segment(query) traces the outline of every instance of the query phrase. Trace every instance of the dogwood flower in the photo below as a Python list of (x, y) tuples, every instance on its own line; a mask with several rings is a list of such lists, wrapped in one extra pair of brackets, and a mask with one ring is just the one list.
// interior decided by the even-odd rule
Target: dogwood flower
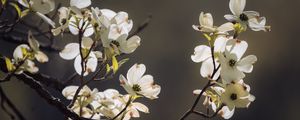
[(268, 31), (269, 27), (265, 26), (266, 17), (260, 17), (259, 13), (255, 11), (244, 11), (245, 6), (246, 4), (246, 0), (230, 0), (229, 5), (230, 9), (233, 14), (234, 15), (225, 15), (224, 17), (228, 20), (232, 22), (237, 22), (242, 24), (244, 28), (247, 28), (248, 25), (253, 31), (259, 31), (261, 30)]
[(209, 13), (205, 13), (201, 12), (199, 18), (200, 27), (199, 25), (194, 25), (192, 26), (195, 30), (203, 32), (212, 33), (218, 33), (218, 32), (222, 33), (226, 33), (226, 32), (234, 30), (233, 25), (233, 24), (229, 22), (222, 25), (218, 27), (214, 26), (213, 23), (213, 18), (211, 14)]
[[(139, 111), (145, 113), (149, 113), (149, 111), (148, 107), (141, 103), (137, 102), (133, 102), (127, 107), (123, 120), (129, 120), (131, 117), (136, 118), (140, 117)], [(129, 95), (125, 95), (124, 97), (123, 95), (123, 102), (124, 102), (123, 107), (125, 107), (124, 105), (126, 105), (126, 104), (129, 100)]]
[[(201, 76), (205, 78), (209, 78), (215, 80), (217, 79), (220, 74), (220, 70), (217, 71), (213, 77), (214, 78), (211, 78), (214, 71), (213, 59), (212, 58), (211, 47), (204, 45), (198, 45), (200, 46), (196, 46), (194, 50), (194, 54), (192, 55), (191, 56), (192, 61), (197, 62), (195, 63), (203, 62), (201, 68), (200, 67), (200, 72)], [(214, 43), (214, 52), (216, 53), (225, 51), (226, 44), (229, 39), (229, 38), (222, 36), (218, 36), (220, 37), (217, 37)], [(215, 67), (217, 67), (219, 65), (218, 58), (215, 57)]]
[[(96, 89), (91, 90), (88, 86), (83, 86), (83, 87), (80, 91), (78, 95), (77, 99), (71, 109), (76, 113), (79, 115), (80, 115), (85, 118), (89, 118), (92, 117), (92, 119), (100, 119), (100, 114), (95, 112), (93, 108), (86, 107), (89, 105), (96, 99), (96, 95), (98, 92), (98, 90)], [(72, 100), (76, 92), (79, 87), (77, 86), (67, 86), (67, 87), (63, 89), (62, 93), (64, 97), (69, 100)], [(80, 114), (80, 109), (82, 109), (81, 112)]]
[[(81, 47), (80, 47), (83, 54), (83, 58), (86, 57), (84, 67), (84, 76), (88, 75), (90, 72), (94, 72), (96, 69), (98, 62), (98, 60), (96, 54), (99, 54), (100, 51), (91, 51), (88, 55), (88, 51), (91, 49), (93, 42), (92, 38), (84, 37), (82, 39)], [(70, 43), (65, 46), (65, 47), (59, 54), (63, 59), (67, 60), (71, 60), (75, 58), (74, 67), (77, 73), (80, 74), (81, 74), (82, 70), (81, 61), (82, 61), (82, 57), (80, 54), (79, 48), (79, 44), (77, 43)], [(87, 57), (85, 56), (89, 56)]]
[(255, 97), (248, 92), (250, 91), (247, 91), (247, 87), (242, 85), (243, 84), (237, 83), (233, 83), (226, 85), (225, 90), (225, 91), (221, 96), (222, 101), (227, 105), (230, 111), (231, 111), (235, 108), (245, 108), (249, 106), (251, 102), (253, 102), (255, 99)]
[(40, 17), (46, 22), (54, 28), (55, 27), (55, 23), (49, 18), (46, 16), (44, 15), (54, 10), (55, 6), (55, 4), (54, 0), (28, 0), (30, 1), (26, 0), (18, 0), (19, 3), (23, 6), (27, 8), (31, 11), (33, 12)]
[(28, 37), (29, 46), (26, 44), (22, 44), (16, 47), (13, 53), (14, 61), (12, 61), (16, 64), (20, 64), (23, 60), (23, 63), (16, 71), (17, 74), (21, 74), (23, 71), (23, 70), (27, 71), (31, 73), (35, 73), (38, 72), (38, 68), (36, 67), (34, 62), (32, 60), (36, 59), (37, 61), (41, 63), (48, 62), (49, 59), (48, 58), (46, 54), (39, 50), (39, 44), (37, 40), (34, 37), (30, 31), (29, 30)]
[(80, 9), (85, 8), (91, 5), (91, 0), (70, 0), (70, 5), (71, 7), (74, 6)]
[(244, 78), (245, 76), (244, 72), (247, 73), (248, 73), (252, 72), (253, 68), (253, 64), (257, 61), (257, 59), (255, 55), (251, 55), (247, 56), (246, 57), (241, 59), (241, 58), (245, 51), (247, 47), (238, 48), (241, 46), (245, 46), (246, 45), (244, 41), (235, 40), (231, 40), (230, 39), (229, 44), (232, 42), (244, 42), (244, 44), (245, 45), (238, 45), (243, 43), (236, 43), (234, 47), (236, 47), (231, 50), (231, 52), (226, 49), (224, 53), (225, 54), (219, 54), (219, 58), (221, 66), (221, 75), (223, 82), (223, 84), (227, 84), (232, 82), (233, 81), (235, 82), (239, 80)]
[(144, 75), (146, 68), (144, 64), (135, 64), (129, 69), (127, 75), (127, 79), (122, 75), (120, 75), (119, 80), (120, 78), (121, 85), (128, 93), (135, 96), (136, 95), (141, 95), (151, 99), (155, 99), (158, 98), (158, 94), (160, 93), (161, 87), (158, 85), (154, 84), (154, 81), (152, 76), (150, 75)]

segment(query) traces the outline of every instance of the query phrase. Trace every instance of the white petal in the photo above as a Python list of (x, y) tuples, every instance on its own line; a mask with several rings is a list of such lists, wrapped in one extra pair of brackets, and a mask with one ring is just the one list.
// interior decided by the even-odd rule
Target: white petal
[(257, 57), (254, 55), (250, 55), (248, 56), (247, 56), (239, 61), (237, 64), (238, 64), (237, 67), (239, 70), (244, 72), (248, 73), (252, 72), (253, 68), (253, 64), (257, 61)]
[(201, 89), (197, 89), (193, 91), (193, 94), (198, 95), (200, 94), (202, 90)]
[(52, 11), (53, 11), (55, 7), (55, 3), (54, 0), (31, 0), (31, 2), (33, 2), (32, 6), (31, 6), (33, 10), (39, 12), (43, 14), (47, 14)]
[(77, 35), (79, 32), (78, 27), (76, 23), (76, 16), (75, 18), (74, 16), (70, 18), (69, 21), (69, 28), (70, 32), (74, 35)]
[(265, 17), (261, 17), (259, 18), (253, 18), (248, 20), (249, 26), (253, 31), (269, 31), (269, 29), (265, 26), (266, 22), (266, 18)]
[(120, 50), (124, 53), (129, 54), (135, 51), (138, 46), (140, 46), (140, 41), (141, 41), (140, 37), (135, 35), (135, 36), (132, 37), (128, 39), (125, 43), (125, 45), (121, 45), (121, 46)]
[(91, 5), (91, 0), (70, 0), (70, 6), (74, 6), (81, 9), (84, 8), (85, 8)]
[(238, 59), (239, 60), (243, 55), (247, 49), (248, 45), (246, 41), (244, 41), (236, 39), (232, 39), (228, 41), (227, 44), (227, 50), (230, 50), (230, 52), (236, 54)]
[(108, 18), (108, 20), (112, 20), (115, 15), (116, 17), (116, 13), (113, 11), (109, 9), (101, 9), (100, 12), (101, 10), (101, 14)]
[(145, 113), (149, 113), (149, 111), (148, 107), (143, 104), (138, 102), (135, 102), (131, 104), (135, 107), (133, 108), (135, 108), (140, 111)]
[(121, 85), (126, 91), (128, 93), (132, 95), (135, 95), (136, 94), (134, 90), (132, 89), (132, 85), (134, 84), (130, 84), (126, 78), (122, 75), (120, 75), (119, 78)]
[[(90, 72), (94, 72), (95, 71), (97, 67), (98, 61), (94, 53), (92, 52), (91, 52), (84, 67), (85, 67), (85, 71), (83, 75), (85, 76), (89, 74)], [(82, 71), (81, 62), (81, 57), (79, 54), (75, 59), (74, 63), (74, 67), (76, 71), (80, 76)]]
[(201, 11), (199, 18), (200, 26), (214, 27), (213, 26), (213, 18), (211, 14), (209, 13), (205, 13), (205, 14), (202, 12)]
[(77, 43), (70, 43), (66, 45), (65, 48), (58, 54), (64, 59), (69, 60), (73, 59), (77, 56), (78, 56), (80, 52), (79, 51), (79, 44)]
[(234, 112), (235, 109), (234, 108), (231, 112), (227, 106), (225, 106), (220, 110), (219, 114), (221, 114), (221, 116), (225, 119), (229, 119), (233, 116)]
[(59, 21), (60, 25), (66, 24), (64, 23), (63, 23), (65, 20), (66, 22), (69, 16), (69, 9), (66, 7), (62, 7), (58, 9)]
[(157, 99), (159, 94), (161, 90), (161, 87), (158, 85), (152, 85), (152, 87), (147, 89), (145, 89), (140, 92), (139, 93), (150, 99)]
[(238, 17), (233, 15), (228, 14), (223, 16), (225, 17), (224, 18), (229, 21), (232, 22), (236, 21), (240, 18), (236, 18)]
[(258, 12), (254, 11), (246, 11), (242, 12), (246, 15), (247, 15), (248, 19), (256, 18), (260, 16)]
[(138, 83), (138, 79), (139, 81), (144, 74), (146, 70), (146, 66), (143, 64), (136, 64), (134, 65), (129, 69), (127, 73), (127, 77), (128, 81), (131, 85), (136, 84)]
[(49, 59), (46, 54), (40, 51), (38, 51), (35, 53), (35, 57), (38, 62), (45, 63), (43, 62), (48, 62)]
[(217, 37), (214, 43), (214, 52), (224, 52), (225, 50), (226, 44), (229, 39), (228, 38), (223, 36), (218, 36), (220, 37)]
[(82, 46), (83, 48), (90, 49), (92, 46), (94, 42), (90, 37), (83, 37), (82, 40)]
[(137, 84), (141, 87), (142, 91), (144, 89), (152, 88), (154, 83), (153, 76), (149, 75), (146, 75), (144, 76), (139, 80)]
[(24, 59), (25, 56), (23, 55), (22, 48), (24, 49), (24, 48), (28, 50), (30, 50), (30, 47), (29, 46), (25, 44), (20, 44), (22, 45), (17, 46), (14, 51), (13, 54), (14, 59), (22, 59), (20, 60)]
[(52, 28), (55, 28), (55, 22), (53, 21), (45, 15), (41, 13), (37, 12), (35, 12), (38, 16), (42, 18), (44, 21), (50, 25), (51, 25)]
[(91, 36), (94, 32), (94, 28), (93, 28), (92, 24), (91, 24), (88, 22), (86, 23), (84, 28), (85, 28), (83, 35), (83, 36), (87, 37)]
[(29, 8), (29, 4), (27, 0), (17, 0), (18, 2), (19, 3), (25, 7)]
[(29, 31), (28, 34), (28, 41), (31, 48), (35, 51), (39, 51), (39, 46), (40, 46), (38, 42), (34, 37), (35, 36), (33, 36), (31, 31)]
[(231, 12), (235, 15), (239, 16), (244, 10), (246, 4), (246, 0), (230, 0), (229, 5)]
[(228, 22), (224, 24), (223, 24), (217, 28), (218, 32), (228, 32), (234, 30), (233, 24), (229, 22)]
[(35, 73), (38, 72), (39, 68), (36, 67), (34, 62), (30, 60), (26, 60), (24, 64), (23, 63), (22, 67), (26, 67), (24, 69), (31, 73)]
[[(212, 75), (214, 71), (214, 67), (212, 58), (211, 57), (209, 58), (203, 62), (200, 69), (200, 73), (202, 77), (206, 78), (210, 78)], [(214, 80), (216, 80), (219, 76), (220, 75), (220, 71), (219, 70), (214, 74), (213, 79)], [(220, 64), (215, 61), (216, 67)]]
[(66, 86), (68, 87), (64, 88), (62, 92), (63, 96), (67, 98), (68, 100), (72, 100), (74, 96), (76, 91), (78, 88), (78, 86)]
[(211, 48), (205, 45), (200, 45), (196, 47), (195, 47), (194, 51), (194, 55), (191, 56), (191, 58), (193, 61), (199, 63), (197, 62), (201, 62), (205, 60), (211, 56)]

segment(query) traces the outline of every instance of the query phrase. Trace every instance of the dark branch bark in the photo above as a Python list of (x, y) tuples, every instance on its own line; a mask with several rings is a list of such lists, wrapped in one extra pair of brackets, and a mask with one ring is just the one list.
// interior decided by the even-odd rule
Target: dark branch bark
[(41, 84), (40, 82), (29, 76), (25, 74), (20, 74), (22, 75), (16, 75), (16, 78), (23, 81), (26, 84), (36, 91), (40, 97), (47, 101), (46, 102), (55, 107), (60, 111), (66, 116), (74, 120), (88, 120), (80, 117), (70, 109), (65, 106), (60, 100), (61, 99), (56, 98), (49, 93)]

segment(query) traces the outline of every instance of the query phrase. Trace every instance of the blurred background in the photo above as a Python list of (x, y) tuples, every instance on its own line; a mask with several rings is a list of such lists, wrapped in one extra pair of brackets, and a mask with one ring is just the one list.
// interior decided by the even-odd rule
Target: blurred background
[[(107, 8), (116, 11), (125, 11), (129, 13), (129, 17), (134, 21), (134, 29), (152, 13), (153, 18), (147, 28), (138, 35), (142, 38), (141, 45), (133, 54), (129, 55), (130, 61), (125, 64), (118, 73), (121, 74), (126, 74), (128, 69), (135, 63), (144, 63), (147, 67), (147, 74), (152, 74), (157, 84), (161, 85), (162, 89), (159, 99), (151, 101), (147, 99), (140, 101), (150, 107), (150, 114), (141, 114), (140, 120), (177, 120), (190, 108), (196, 97), (191, 93), (195, 89), (201, 89), (207, 81), (200, 76), (200, 64), (193, 63), (190, 57), (194, 50), (195, 46), (207, 43), (201, 34), (192, 29), (192, 24), (198, 24), (198, 18), (201, 11), (213, 13), (215, 25), (220, 25), (226, 21), (223, 16), (226, 14), (231, 13), (228, 6), (229, 0), (93, 0), (92, 6), (102, 8)], [(236, 109), (233, 120), (299, 120), (300, 96), (300, 83), (299, 74), (300, 64), (297, 62), (300, 60), (299, 47), (300, 43), (298, 37), (300, 16), (299, 12), (300, 0), (248, 0), (245, 10), (254, 10), (260, 12), (262, 16), (266, 16), (267, 20), (267, 24), (272, 26), (272, 32), (254, 32), (249, 30), (240, 36), (240, 38), (246, 40), (249, 45), (246, 55), (254, 54), (258, 57), (258, 61), (254, 66), (254, 71), (250, 74), (246, 74), (245, 82), (251, 86), (251, 93), (256, 96), (256, 100), (252, 103), (248, 109)], [(1, 84), (7, 94), (23, 113), (28, 120), (51, 120), (62, 119), (63, 115), (55, 108), (49, 105), (42, 99), (31, 89), (21, 81), (13, 80), (14, 81)], [(62, 79), (67, 78), (74, 72), (73, 61), (62, 60), (57, 53), (51, 52), (47, 52), (50, 57), (50, 62), (43, 64), (39, 64), (40, 72), (51, 75)], [(104, 90), (108, 88), (115, 88), (124, 92), (119, 85), (118, 75), (113, 80), (100, 84), (91, 84), (91, 86), (96, 87), (100, 90)], [(0, 41), (0, 53), (11, 57), (16, 44)], [(73, 42), (66, 36), (64, 39), (56, 41), (56, 46), (63, 47), (66, 43)], [(0, 120), (6, 120), (10, 118), (0, 108)], [(192, 115), (187, 120), (202, 120), (202, 117)], [(62, 98), (61, 92), (51, 91), (56, 96)], [(56, 2), (63, 2), (63, 6), (69, 6), (68, 1), (62, 0)], [(200, 110), (203, 110), (202, 102), (199, 104)], [(29, 21), (35, 18), (26, 17)], [(69, 101), (63, 101), (67, 104)], [(221, 119), (217, 117), (213, 119)]]

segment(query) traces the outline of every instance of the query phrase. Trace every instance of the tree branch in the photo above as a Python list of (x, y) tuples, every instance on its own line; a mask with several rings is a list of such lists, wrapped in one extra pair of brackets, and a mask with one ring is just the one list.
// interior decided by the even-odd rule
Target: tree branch
[(82, 118), (75, 113), (70, 109), (65, 106), (60, 100), (61, 99), (56, 98), (49, 93), (41, 84), (40, 82), (29, 76), (25, 74), (20, 74), (22, 75), (16, 75), (16, 78), (23, 81), (26, 84), (36, 91), (40, 97), (47, 101), (46, 102), (55, 107), (61, 112), (68, 117), (74, 120), (87, 120), (86, 118)]

